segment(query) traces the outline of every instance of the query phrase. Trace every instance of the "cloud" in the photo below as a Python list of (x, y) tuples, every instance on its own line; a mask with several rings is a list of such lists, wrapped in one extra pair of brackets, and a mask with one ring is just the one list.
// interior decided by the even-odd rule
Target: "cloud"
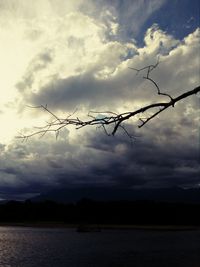
[[(35, 194), (49, 190), (53, 188), (77, 186), (89, 186), (94, 185), (99, 186), (103, 185), (127, 188), (150, 187), (193, 186), (199, 184), (199, 170), (197, 138), (197, 134), (192, 133), (190, 126), (188, 130), (184, 132), (184, 126), (173, 126), (173, 123), (161, 127), (158, 123), (155, 123), (137, 137), (135, 141), (131, 146), (130, 140), (121, 133), (114, 138), (109, 137), (99, 131), (86, 131), (84, 134), (80, 131), (76, 137), (72, 136), (67, 131), (61, 138), (57, 140), (52, 136), (48, 136), (44, 139), (30, 139), (28, 143), (22, 144), (16, 141), (7, 147), (2, 147), (0, 176), (1, 186), (5, 192), (11, 192), (21, 194), (30, 193)], [(135, 128), (135, 135), (138, 133)]]
[[(14, 43), (21, 47), (21, 54), (25, 53), (26, 57), (16, 61), (15, 92), (15, 98), (9, 103), (9, 107), (17, 106), (20, 118), (27, 130), (31, 122), (38, 121), (40, 126), (47, 119), (40, 110), (24, 110), (25, 105), (36, 105), (47, 104), (51, 110), (64, 116), (78, 108), (78, 112), (74, 116), (86, 117), (88, 110), (111, 110), (117, 112), (132, 110), (154, 101), (168, 101), (168, 97), (158, 96), (154, 86), (150, 82), (143, 79), (144, 71), (137, 74), (128, 67), (141, 68), (149, 64), (156, 64), (158, 55), (160, 59), (160, 65), (152, 72), (151, 77), (159, 84), (161, 91), (169, 93), (174, 97), (186, 90), (192, 89), (199, 84), (199, 62), (198, 58), (200, 30), (196, 29), (182, 40), (176, 39), (170, 34), (162, 30), (157, 23), (148, 28), (144, 36), (144, 45), (138, 45), (134, 39), (137, 35), (138, 30), (149, 17), (163, 5), (165, 1), (104, 1), (97, 2), (91, 1), (75, 1), (50, 1), (44, 0), (46, 9), (39, 12), (41, 8), (38, 3), (34, 3), (32, 11), (24, 0), (17, 10), (17, 1), (10, 1), (6, 5), (1, 2), (2, 7), (0, 15), (1, 19), (7, 15), (15, 18), (17, 27), (12, 22), (10, 28), (16, 33), (18, 28), (19, 35), (13, 34)], [(133, 120), (126, 122), (127, 129), (136, 137), (132, 143), (122, 130), (117, 133), (116, 138), (108, 137), (103, 131), (92, 128), (87, 128), (76, 131), (70, 128), (61, 132), (57, 140), (50, 134), (41, 139), (36, 137), (23, 144), (17, 139), (0, 145), (0, 197), (5, 198), (22, 198), (54, 188), (75, 186), (102, 185), (130, 188), (150, 187), (195, 186), (199, 185), (198, 138), (198, 96), (192, 96), (166, 111), (152, 121), (145, 127), (139, 130), (137, 121)], [(5, 121), (9, 122), (11, 117), (15, 119), (14, 115), (10, 114)], [(1, 115), (5, 115), (5, 109), (3, 105)], [(9, 37), (12, 31), (7, 31)]]
[[(144, 24), (148, 19), (155, 11), (160, 9), (164, 4), (167, 0), (151, 0), (153, 1), (139, 0), (134, 1), (128, 0), (111, 0), (107, 1), (103, 0), (102, 1), (98, 1), (97, 6), (98, 14), (95, 13), (95, 17), (98, 17), (106, 23), (106, 19), (112, 15), (112, 21), (114, 25), (118, 24), (118, 38), (126, 41), (136, 37)], [(109, 24), (107, 22), (107, 27)]]
[[(101, 43), (97, 49), (98, 55), (98, 59), (93, 61), (92, 66), (88, 65), (80, 73), (65, 77), (58, 77), (58, 73), (48, 82), (35, 91), (34, 86), (30, 86), (29, 81), (29, 74), (34, 75), (34, 68), (40, 64), (40, 59), (37, 58), (35, 63), (22, 82), (17, 86), (24, 85), (29, 85), (26, 90), (24, 89), (23, 94), (24, 102), (29, 104), (36, 105), (46, 104), (54, 110), (61, 110), (65, 112), (84, 107), (88, 109), (105, 110), (109, 110), (111, 106), (114, 111), (124, 109), (138, 103), (148, 103), (149, 100), (154, 101), (158, 99), (154, 85), (149, 82), (142, 79), (142, 75), (135, 76), (136, 73), (127, 67), (141, 68), (147, 65), (156, 63), (157, 58), (159, 54), (161, 62), (158, 68), (152, 73), (152, 77), (160, 84), (161, 91), (170, 93), (174, 96), (188, 89), (192, 89), (198, 84), (199, 78), (198, 72), (199, 68), (199, 64), (196, 55), (199, 48), (198, 41), (200, 31), (198, 29), (183, 40), (176, 40), (171, 36), (159, 29), (157, 25), (153, 25), (146, 33), (145, 38), (145, 46), (141, 48), (129, 43), (123, 45), (119, 42), (107, 41), (107, 43)], [(130, 58), (125, 57), (130, 53), (132, 53)], [(35, 76), (40, 76), (37, 71)], [(92, 55), (88, 51), (88, 57)], [(186, 60), (187, 66), (184, 65)]]

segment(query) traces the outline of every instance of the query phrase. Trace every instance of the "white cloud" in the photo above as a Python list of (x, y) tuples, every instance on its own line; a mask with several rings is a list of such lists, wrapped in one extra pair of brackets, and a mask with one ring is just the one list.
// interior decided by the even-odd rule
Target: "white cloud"
[(105, 10), (109, 10), (116, 18), (116, 20), (119, 25), (118, 29), (118, 33), (122, 40), (130, 40), (130, 38), (134, 38), (140, 31), (142, 27), (144, 24), (153, 13), (160, 8), (165, 4), (166, 0), (153, 0), (149, 1), (143, 0), (134, 0), (136, 1), (128, 0), (116, 0), (112, 1), (100, 1), (99, 7), (101, 4), (103, 7), (103, 11)]
[[(129, 2), (123, 2), (123, 4), (116, 2), (109, 6), (107, 2), (96, 3), (92, 1), (65, 1), (59, 0), (53, 1), (47, 0), (34, 2), (30, 5), (26, 0), (16, 1), (11, 0), (10, 2), (1, 1), (0, 23), (2, 30), (0, 34), (1, 47), (0, 52), (1, 61), (0, 66), (2, 77), (0, 89), (3, 93), (0, 101), (1, 111), (4, 115), (0, 117), (2, 123), (9, 120), (8, 109), (4, 106), (12, 106), (21, 105), (21, 97), (16, 90), (15, 83), (21, 90), (25, 85), (28, 91), (36, 92), (42, 87), (47, 85), (53, 87), (55, 80), (90, 71), (95, 72), (97, 76), (103, 78), (108, 76), (114, 72), (121, 62), (121, 58), (131, 57), (135, 51), (135, 45), (132, 43), (122, 43), (115, 40), (122, 29), (122, 24), (125, 18), (132, 19), (130, 25), (136, 25), (137, 20), (136, 15), (143, 11), (142, 21), (145, 21), (151, 13), (158, 9), (165, 2), (152, 0), (151, 3), (147, 3), (139, 1), (133, 5)], [(5, 126), (1, 134), (2, 140), (8, 141), (17, 130), (17, 126), (21, 126), (20, 119), (17, 115), (13, 116), (15, 123), (12, 122), (13, 133)], [(127, 9), (129, 16), (121, 17), (123, 9)], [(143, 22), (138, 22), (138, 27)], [(146, 6), (145, 13), (143, 7)], [(115, 38), (111, 41), (110, 37)]]
[(173, 36), (169, 35), (161, 30), (157, 24), (153, 24), (152, 27), (147, 30), (144, 40), (145, 42), (145, 47), (140, 50), (140, 55), (144, 53), (144, 54), (148, 54), (148, 56), (151, 54), (155, 56), (158, 54), (164, 55), (166, 54), (180, 43), (180, 41), (175, 39), (174, 38)]
[[(35, 71), (37, 78), (32, 78), (32, 82), (31, 86), (27, 81), (30, 75), (35, 72), (33, 70), (38, 65), (41, 59), (37, 56), (32, 70), (26, 73), (22, 87), (26, 88), (26, 83), (29, 86), (27, 90), (23, 91), (23, 96), (26, 102), (30, 102), (34, 105), (47, 104), (54, 109), (60, 109), (63, 111), (73, 110), (78, 107), (91, 109), (95, 108), (99, 110), (112, 108), (119, 111), (125, 108), (129, 108), (137, 107), (143, 103), (157, 100), (156, 88), (148, 81), (142, 79), (142, 73), (136, 77), (134, 72), (128, 68), (129, 66), (139, 68), (155, 63), (159, 54), (161, 62), (158, 68), (152, 73), (152, 77), (160, 84), (161, 91), (171, 93), (173, 97), (187, 89), (191, 89), (199, 83), (199, 76), (198, 72), (199, 68), (198, 61), (196, 57), (199, 47), (197, 38), (199, 30), (197, 30), (183, 41), (174, 39), (173, 37), (160, 30), (156, 25), (147, 30), (145, 37), (145, 46), (142, 48), (137, 48), (135, 44), (128, 43), (122, 44), (118, 41), (114, 41), (100, 42), (95, 51), (96, 57), (94, 57), (89, 48), (86, 57), (82, 57), (84, 66), (79, 73), (64, 77), (59, 77), (59, 72), (53, 77), (53, 81), (42, 84), (39, 90), (35, 91), (33, 85), (36, 79), (41, 80), (40, 72), (44, 70), (40, 68)], [(84, 64), (91, 59), (92, 65)], [(50, 65), (54, 66), (55, 62), (51, 60)], [(166, 99), (166, 97), (161, 97), (158, 99)], [(84, 45), (80, 43), (78, 44), (83, 47)], [(191, 39), (188, 44), (188, 38)]]
[[(1, 57), (0, 68), (2, 76), (0, 91), (2, 96), (0, 103), (1, 142), (7, 144), (0, 146), (0, 184), (3, 188), (14, 187), (23, 188), (27, 192), (38, 192), (43, 188), (48, 188), (62, 184), (91, 183), (120, 183), (129, 184), (133, 185), (140, 183), (154, 184), (153, 177), (157, 177), (156, 184), (180, 184), (180, 179), (169, 182), (169, 177), (175, 177), (190, 172), (196, 175), (190, 183), (196, 183), (197, 158), (198, 132), (198, 97), (194, 96), (178, 104), (156, 118), (146, 127), (138, 131), (135, 121), (131, 121), (132, 125), (127, 126), (133, 132), (142, 136), (136, 143), (136, 149), (131, 147), (128, 140), (121, 133), (112, 139), (106, 136), (101, 132), (89, 129), (77, 131), (70, 129), (62, 132), (57, 142), (50, 134), (43, 139), (31, 139), (26, 143), (21, 144), (19, 140), (13, 140), (16, 131), (23, 128), (30, 129), (35, 125), (42, 125), (46, 118), (44, 114), (37, 110), (24, 108), (26, 104), (39, 105), (46, 104), (55, 111), (67, 113), (78, 107), (80, 116), (84, 116), (89, 109), (121, 111), (132, 110), (152, 101), (168, 100), (168, 97), (158, 97), (154, 85), (142, 78), (143, 74), (138, 75), (127, 67), (141, 68), (147, 65), (156, 63), (158, 54), (161, 62), (157, 69), (152, 72), (152, 77), (159, 83), (161, 91), (170, 93), (174, 96), (193, 88), (199, 84), (199, 58), (198, 60), (200, 30), (198, 29), (183, 40), (178, 40), (160, 29), (158, 25), (152, 25), (145, 34), (143, 47), (137, 46), (135, 40), (129, 40), (135, 36), (123, 39), (123, 25), (134, 22), (130, 30), (133, 34), (155, 10), (157, 10), (165, 1), (136, 1), (130, 9), (131, 1), (124, 1), (123, 5), (119, 8), (120, 1), (113, 2), (112, 7), (103, 1), (98, 15), (97, 8), (98, 4), (88, 1), (86, 7), (83, 1), (50, 1), (44, 0), (44, 4), (46, 8), (40, 12), (40, 1), (34, 3), (31, 10), (27, 1), (11, 1), (2, 7), (0, 15), (0, 22), (4, 27), (0, 34), (0, 51)], [(119, 10), (128, 7), (127, 14), (120, 17)], [(189, 184), (189, 178), (185, 176), (181, 184)], [(148, 7), (146, 12), (142, 18), (143, 6)], [(9, 23), (5, 26), (5, 17)], [(128, 179), (124, 178), (125, 172)]]

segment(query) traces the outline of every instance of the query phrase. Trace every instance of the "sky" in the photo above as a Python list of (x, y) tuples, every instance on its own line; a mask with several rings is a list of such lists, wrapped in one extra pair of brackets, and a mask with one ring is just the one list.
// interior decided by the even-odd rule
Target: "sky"
[(178, 103), (174, 107), (162, 113), (139, 130), (137, 120), (126, 121), (126, 128), (135, 138), (131, 141), (123, 131), (118, 131), (115, 137), (107, 136), (102, 129), (91, 127), (77, 130), (71, 127), (62, 130), (57, 140), (54, 134), (48, 134), (43, 137), (37, 136), (30, 138), (26, 143), (16, 137), (20, 133), (31, 133), (36, 130), (35, 126), (41, 126), (51, 119), (43, 110), (29, 108), (29, 106), (47, 105), (50, 110), (64, 118), (76, 110), (75, 117), (85, 118), (89, 110), (100, 111), (126, 112), (157, 101), (169, 101), (167, 97), (157, 95), (155, 88), (150, 82), (143, 79), (144, 73), (137, 74), (129, 67), (138, 68), (157, 63), (158, 57), (160, 62), (151, 77), (160, 85), (160, 90), (175, 97), (184, 92), (192, 89), (200, 84), (200, 45), (200, 30), (199, 26), (200, 12), (199, 1), (181, 0), (102, 0), (98, 1), (90, 0), (39, 0), (32, 2), (25, 0), (0, 0), (0, 95), (0, 199), (25, 199), (55, 188), (72, 187), (102, 186), (139, 189), (144, 188), (164, 188), (168, 187), (195, 188), (200, 186), (199, 117), (199, 95), (192, 96)]

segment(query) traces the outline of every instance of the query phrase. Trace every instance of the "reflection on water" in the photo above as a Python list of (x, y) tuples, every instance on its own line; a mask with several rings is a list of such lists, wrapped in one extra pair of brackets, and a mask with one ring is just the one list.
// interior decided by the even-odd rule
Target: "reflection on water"
[(200, 267), (200, 231), (154, 231), (132, 230), (104, 230), (100, 233), (79, 233), (74, 229), (43, 229), (31, 228), (9, 227), (0, 227), (0, 266), (5, 267), (91, 267), (170, 267)]

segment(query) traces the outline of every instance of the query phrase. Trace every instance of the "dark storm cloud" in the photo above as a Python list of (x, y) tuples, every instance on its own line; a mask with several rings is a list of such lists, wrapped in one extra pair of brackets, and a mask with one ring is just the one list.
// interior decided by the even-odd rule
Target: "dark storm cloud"
[(39, 184), (32, 182), (32, 183), (26, 186), (22, 187), (23, 186), (19, 187), (15, 186), (16, 187), (6, 186), (1, 186), (0, 191), (0, 197), (1, 199), (22, 200), (28, 199), (40, 194), (42, 192), (46, 192), (46, 190), (51, 189), (51, 187), (43, 186), (40, 182)]
[(8, 168), (4, 168), (0, 169), (0, 172), (8, 174), (14, 174), (14, 175), (18, 173), (18, 172), (15, 168), (11, 167), (6, 167)]
[(134, 75), (130, 70), (126, 70), (126, 72), (122, 74), (123, 76), (123, 80), (121, 77), (113, 78), (107, 80), (99, 79), (95, 78), (93, 73), (85, 73), (81, 75), (67, 78), (65, 79), (60, 79), (56, 80), (51, 84), (43, 88), (37, 93), (30, 94), (30, 92), (27, 92), (27, 101), (32, 103), (34, 105), (39, 105), (47, 103), (51, 108), (56, 109), (70, 110), (80, 106), (86, 106), (92, 108), (106, 106), (110, 105), (114, 105), (116, 100), (121, 100), (128, 97), (131, 93), (130, 82), (134, 79)]
[[(132, 186), (136, 185), (134, 179), (138, 179), (145, 184), (152, 186), (155, 180), (161, 187), (163, 186), (180, 185), (186, 183), (195, 183), (200, 180), (198, 177), (199, 173), (198, 160), (198, 147), (193, 146), (191, 140), (191, 145), (178, 143), (174, 140), (172, 144), (166, 143), (160, 144), (147, 133), (147, 136), (140, 137), (132, 147), (129, 143), (122, 143), (125, 147), (124, 152), (122, 149), (120, 154), (120, 149), (117, 150), (117, 145), (112, 144), (111, 146), (116, 150), (117, 157), (111, 157), (108, 166), (108, 170), (112, 170), (114, 179), (118, 179), (126, 186), (126, 179), (119, 179), (121, 177), (133, 177), (129, 181), (129, 187), (132, 180)], [(95, 140), (94, 142), (94, 147), (97, 148)], [(116, 172), (113, 166), (116, 166)], [(183, 179), (181, 183), (181, 175)], [(103, 145), (102, 143), (101, 148), (102, 150)]]
[[(130, 139), (124, 136), (124, 134), (119, 132), (115, 138), (107, 136), (100, 131), (90, 130), (86, 135), (80, 132), (81, 142), (70, 143), (68, 138), (61, 138), (56, 141), (53, 137), (48, 140), (31, 140), (24, 144), (15, 143), (7, 150), (2, 151), (1, 166), (0, 175), (3, 179), (0, 186), (5, 198), (7, 191), (7, 196), (26, 196), (26, 194), (36, 194), (40, 192), (44, 192), (54, 188), (77, 186), (113, 186), (123, 188), (138, 188), (182, 186), (195, 186), (200, 183), (199, 174), (198, 149), (190, 138), (186, 137), (182, 139), (178, 138), (178, 131), (170, 136), (170, 141), (167, 140), (160, 142), (159, 136), (162, 137), (171, 130), (166, 127), (161, 128), (157, 136), (154, 127), (146, 129), (145, 134), (142, 134), (131, 143)], [(134, 134), (134, 126), (130, 127)]]

